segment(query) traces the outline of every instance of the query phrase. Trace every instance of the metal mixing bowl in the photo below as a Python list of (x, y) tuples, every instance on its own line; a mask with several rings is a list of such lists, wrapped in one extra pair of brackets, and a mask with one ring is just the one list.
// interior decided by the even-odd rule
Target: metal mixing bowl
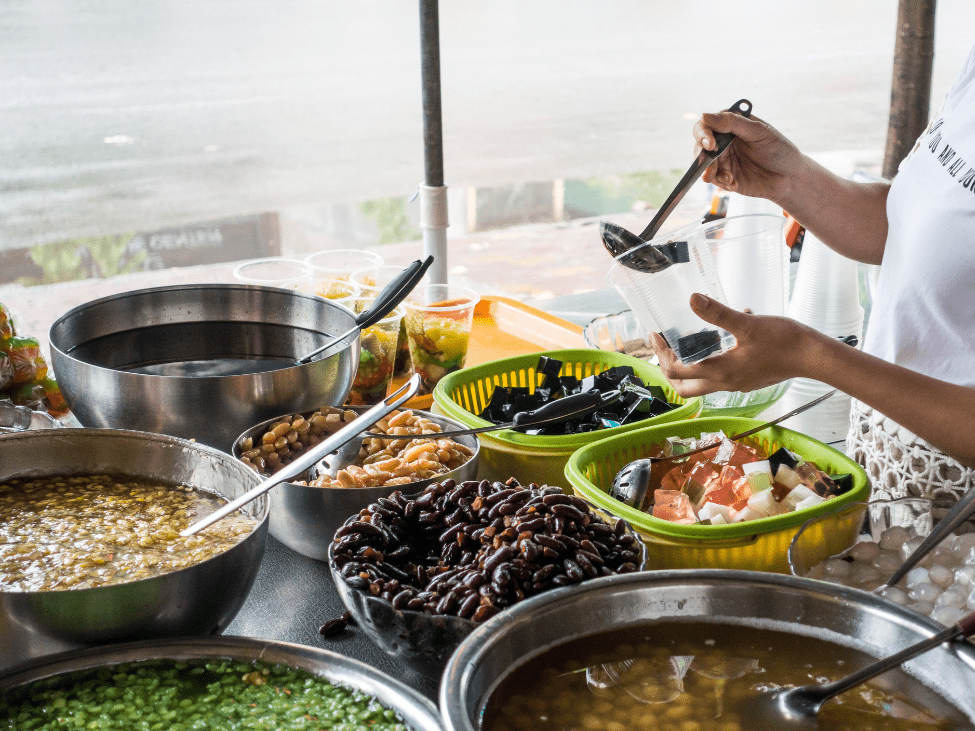
[[(268, 523), (268, 499), (263, 495), (242, 510), (261, 522), (244, 540), (223, 553), (189, 568), (129, 583), (74, 590), (27, 592), (0, 592), (0, 667), (10, 666), (28, 658), (86, 645), (125, 640), (221, 632), (232, 620), (244, 602), (256, 576), (265, 548)], [(233, 500), (260, 482), (257, 474), (225, 453), (212, 448), (161, 435), (100, 429), (61, 429), (0, 435), (0, 480), (61, 474), (112, 473), (199, 487)]]
[(438, 711), (430, 701), (403, 683), (363, 663), (329, 651), (293, 644), (236, 637), (211, 637), (129, 643), (66, 653), (30, 663), (0, 677), (0, 690), (6, 698), (13, 698), (31, 682), (68, 674), (66, 680), (87, 676), (91, 671), (116, 664), (165, 659), (183, 661), (218, 659), (233, 659), (246, 662), (261, 661), (304, 670), (336, 684), (359, 690), (376, 698), (382, 705), (395, 711), (411, 731), (442, 731)]
[[(345, 488), (316, 487), (283, 482), (271, 489), (270, 533), (273, 537), (300, 554), (321, 561), (328, 561), (328, 550), (335, 533), (347, 519), (381, 497), (387, 497), (398, 489), (408, 495), (420, 491), (433, 482), (452, 479), (459, 483), (474, 479), (478, 466), (479, 443), (475, 435), (456, 437), (456, 441), (472, 449), (474, 453), (470, 459), (458, 468), (447, 473), (401, 485), (349, 489)], [(252, 437), (256, 440), (283, 417), (279, 416), (260, 423), (244, 432), (233, 442), (232, 455), (239, 458), (242, 452), (240, 445), (245, 438)], [(444, 431), (467, 428), (451, 418), (413, 409), (414, 414), (422, 416), (440, 425)], [(350, 407), (361, 413), (371, 407)], [(304, 476), (306, 480), (315, 477), (311, 470)], [(302, 416), (309, 417), (315, 411), (306, 411)]]
[[(288, 365), (325, 342), (325, 334), (338, 335), (354, 327), (354, 315), (348, 310), (325, 299), (290, 290), (258, 286), (213, 284), (163, 287), (139, 290), (99, 299), (70, 310), (51, 326), (50, 339), (53, 369), (72, 412), (83, 426), (140, 430), (191, 439), (228, 451), (235, 436), (251, 425), (277, 415), (344, 403), (359, 363), (358, 333), (347, 336), (322, 358), (300, 366)], [(274, 368), (257, 372), (244, 372), (259, 368)]]
[[(490, 694), (514, 667), (552, 647), (593, 634), (666, 621), (686, 621), (754, 627), (813, 637), (859, 650), (873, 657), (883, 657), (942, 630), (940, 625), (878, 597), (855, 590), (794, 577), (754, 572), (723, 570), (682, 570), (648, 572), (596, 579), (571, 587), (549, 591), (505, 610), (472, 633), (451, 657), (440, 684), (440, 708), (447, 731), (475, 731)], [(975, 721), (975, 647), (965, 641), (941, 646), (904, 664), (903, 668)]]

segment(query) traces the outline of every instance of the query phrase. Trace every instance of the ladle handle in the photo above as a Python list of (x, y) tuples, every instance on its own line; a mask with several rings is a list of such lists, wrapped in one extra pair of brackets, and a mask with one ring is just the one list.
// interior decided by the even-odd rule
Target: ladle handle
[(931, 532), (895, 572), (890, 576), (884, 585), (893, 586), (898, 582), (925, 556), (945, 538), (970, 518), (975, 512), (975, 490), (970, 490), (948, 511)]
[[(735, 135), (729, 132), (727, 133), (714, 133), (716, 145), (715, 150), (708, 151), (702, 150), (712, 161), (722, 154), (730, 145), (734, 141)], [(752, 105), (750, 101), (746, 99), (740, 99), (727, 110), (728, 111), (739, 114), (746, 117), (750, 117), (752, 110)]]
[(417, 374), (391, 395), (336, 432), (327, 439), (305, 452), (299, 457), (237, 499), (227, 504), (180, 532), (180, 536), (187, 537), (192, 536), (247, 504), (277, 485), (300, 474), (314, 465), (326, 455), (338, 449), (414, 396), (417, 392), (421, 383), (421, 377)]
[(910, 646), (888, 657), (871, 664), (842, 679), (819, 686), (809, 686), (804, 688), (805, 694), (810, 699), (814, 698), (820, 702), (824, 701), (847, 690), (871, 679), (945, 642), (975, 634), (975, 611), (960, 619), (955, 625), (938, 633), (927, 639)]

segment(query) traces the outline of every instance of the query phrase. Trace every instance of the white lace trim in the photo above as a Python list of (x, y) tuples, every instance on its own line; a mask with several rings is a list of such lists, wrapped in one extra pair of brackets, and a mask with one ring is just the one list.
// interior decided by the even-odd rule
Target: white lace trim
[(956, 500), (975, 485), (975, 471), (942, 453), (925, 441), (874, 409), (853, 398), (851, 406), (851, 425), (847, 440), (847, 450), (850, 456), (865, 468), (872, 486), (872, 499), (890, 499), (911, 496)]

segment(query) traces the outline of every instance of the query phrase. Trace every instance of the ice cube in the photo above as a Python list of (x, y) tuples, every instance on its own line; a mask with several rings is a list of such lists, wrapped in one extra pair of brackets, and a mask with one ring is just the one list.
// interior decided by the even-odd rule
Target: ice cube
[(914, 602), (908, 605), (908, 607), (921, 614), (929, 616), (934, 612), (934, 606), (933, 602), (922, 601), (920, 602)]
[(850, 578), (850, 584), (855, 587), (869, 592), (884, 582), (881, 573), (871, 565), (855, 563)]
[(935, 602), (942, 592), (936, 585), (929, 583), (923, 583), (912, 586), (908, 594), (912, 601), (917, 602)]
[(753, 473), (759, 473), (766, 472), (771, 480), (772, 474), (770, 464), (768, 460), (764, 460), (762, 461), (748, 462), (741, 465), (744, 474), (749, 475)]
[(903, 581), (909, 589), (922, 584), (931, 583), (928, 569), (921, 567), (915, 567), (906, 574)]
[(795, 510), (797, 511), (816, 506), (826, 501), (824, 500), (826, 499), (815, 494), (804, 499), (795, 505)]
[(824, 568), (824, 575), (828, 578), (836, 578), (843, 579), (849, 577), (852, 572), (852, 562), (846, 561), (842, 559), (830, 559), (826, 561)]
[(885, 587), (878, 592), (878, 595), (895, 603), (901, 605), (906, 605), (909, 600), (908, 595), (903, 591), (895, 587)]
[(975, 587), (971, 591), (968, 596), (966, 605), (969, 610), (975, 610)]
[(901, 546), (909, 540), (912, 536), (911, 532), (906, 528), (902, 526), (891, 526), (882, 532), (880, 538), (879, 543), (881, 550), (895, 550), (899, 551)]
[(954, 583), (957, 589), (959, 587), (967, 589), (970, 587), (975, 587), (975, 566), (962, 566), (954, 570)]
[(900, 556), (902, 560), (905, 560), (912, 555), (924, 540), (921, 536), (914, 536), (901, 546), (900, 551)]
[(952, 551), (955, 555), (958, 562), (964, 562), (967, 557), (975, 550), (975, 533), (969, 533), (961, 535), (955, 536), (951, 547)]
[(960, 608), (951, 606), (949, 607), (936, 607), (931, 614), (932, 619), (946, 626), (952, 626), (965, 616), (966, 612)]
[(950, 590), (946, 590), (935, 600), (935, 608), (944, 607), (953, 607), (961, 609), (965, 606), (967, 599), (966, 595), (958, 591)]
[(870, 541), (860, 541), (849, 550), (848, 555), (852, 557), (857, 561), (871, 563), (876, 557), (880, 555), (881, 551), (877, 543)]
[(658, 490), (654, 494), (653, 517), (681, 524), (692, 524), (698, 522), (687, 495), (678, 491)]
[(902, 562), (896, 552), (892, 551), (883, 551), (870, 563), (874, 567), (886, 577), (888, 577), (901, 566)]
[(944, 590), (948, 588), (954, 581), (954, 572), (948, 567), (941, 565), (937, 565), (929, 568), (929, 574), (931, 583), (935, 584)]

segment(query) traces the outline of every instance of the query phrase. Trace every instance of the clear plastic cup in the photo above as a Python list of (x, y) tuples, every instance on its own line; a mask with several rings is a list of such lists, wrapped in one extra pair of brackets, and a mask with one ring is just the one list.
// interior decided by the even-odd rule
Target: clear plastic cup
[(785, 242), (785, 217), (780, 214), (757, 213), (729, 217), (705, 224), (691, 234), (692, 242), (699, 247), (708, 247), (729, 307), (738, 310), (750, 309), (754, 314), (780, 316), (785, 315), (789, 294), (789, 250)]
[[(377, 268), (372, 267), (353, 272), (349, 281), (359, 287), (362, 299), (374, 299), (378, 293), (403, 272), (404, 267), (383, 264)], [(410, 353), (404, 317), (401, 323), (397, 357), (394, 373), (394, 378), (409, 374), (411, 367)], [(361, 303), (356, 311), (361, 311)]]
[(303, 286), (301, 290), (329, 300), (354, 312), (361, 295), (361, 288), (353, 282), (337, 279), (313, 279)]
[[(395, 309), (386, 317), (375, 324), (362, 330), (359, 337), (360, 351), (359, 365), (346, 403), (352, 405), (372, 405), (382, 400), (390, 393), (393, 381), (400, 329), (404, 314), (404, 310), (402, 306)], [(365, 303), (367, 307), (372, 305), (370, 301)]]
[(444, 376), (464, 367), (473, 321), (474, 310), (480, 297), (473, 289), (449, 284), (427, 284), (416, 287), (404, 304), (406, 309), (406, 329), (413, 372), (421, 376), (421, 393), (430, 393)]
[(374, 252), (358, 249), (336, 249), (320, 251), (309, 255), (303, 261), (312, 268), (314, 278), (349, 280), (354, 273), (364, 270), (372, 270), (375, 277), (375, 270), (384, 263), (383, 257)]
[(660, 246), (674, 243), (677, 262), (653, 272), (639, 271), (629, 268), (620, 262), (633, 252), (621, 255), (608, 273), (608, 281), (621, 295), (642, 323), (655, 323), (680, 360), (685, 363), (697, 362), (708, 356), (726, 351), (735, 344), (733, 336), (700, 319), (690, 308), (689, 299), (692, 294), (701, 293), (725, 304), (726, 299), (707, 247), (694, 245), (692, 234), (701, 226), (695, 223), (653, 240), (644, 246)]
[(283, 257), (269, 257), (245, 262), (237, 266), (234, 270), (233, 275), (236, 280), (242, 283), (296, 289), (302, 289), (311, 282), (312, 272), (310, 267), (302, 261)]

